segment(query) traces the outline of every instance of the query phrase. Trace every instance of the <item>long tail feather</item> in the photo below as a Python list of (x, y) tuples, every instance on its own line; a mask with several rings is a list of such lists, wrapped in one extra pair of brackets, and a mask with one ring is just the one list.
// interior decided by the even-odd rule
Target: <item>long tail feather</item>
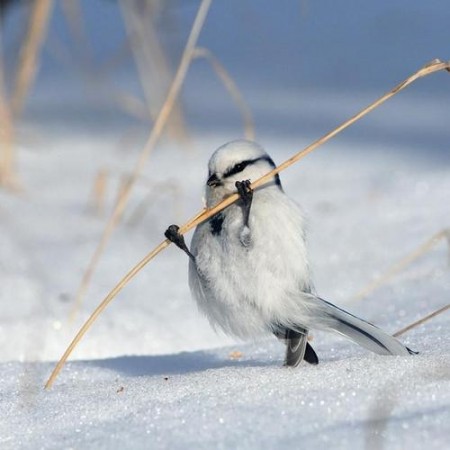
[(357, 317), (342, 309), (322, 299), (316, 299), (321, 302), (321, 308), (324, 313), (323, 324), (323, 328), (328, 328), (341, 334), (358, 344), (375, 353), (383, 355), (407, 355), (415, 353), (404, 345), (394, 337), (388, 334), (374, 325)]

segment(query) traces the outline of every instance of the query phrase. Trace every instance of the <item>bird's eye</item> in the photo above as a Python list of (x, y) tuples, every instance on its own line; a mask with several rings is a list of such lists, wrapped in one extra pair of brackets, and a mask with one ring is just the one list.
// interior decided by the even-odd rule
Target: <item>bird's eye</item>
[(234, 165), (233, 167), (226, 172), (225, 171), (224, 177), (226, 178), (236, 174), (243, 171), (249, 164), (253, 163), (252, 159), (247, 161), (243, 161)]

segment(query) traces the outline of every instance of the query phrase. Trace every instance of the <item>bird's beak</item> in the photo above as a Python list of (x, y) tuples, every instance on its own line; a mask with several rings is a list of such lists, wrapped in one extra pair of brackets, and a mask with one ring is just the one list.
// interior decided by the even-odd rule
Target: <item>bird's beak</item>
[(222, 184), (220, 180), (215, 173), (209, 177), (207, 181), (207, 185), (211, 187), (215, 187), (220, 185)]

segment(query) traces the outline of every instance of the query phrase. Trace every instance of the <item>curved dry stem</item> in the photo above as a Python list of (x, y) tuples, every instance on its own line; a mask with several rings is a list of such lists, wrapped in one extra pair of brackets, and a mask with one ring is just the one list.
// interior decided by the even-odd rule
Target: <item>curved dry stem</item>
[(75, 337), (67, 348), (65, 352), (55, 367), (45, 386), (46, 389), (50, 388), (71, 353), (76, 346), (100, 314), (105, 310), (108, 305), (116, 296), (128, 283), (145, 265), (170, 244), (170, 241), (165, 240), (157, 247), (145, 257), (125, 275), (122, 279), (97, 307), (81, 328)]
[(135, 209), (130, 215), (126, 222), (129, 225), (133, 226), (138, 224), (144, 217), (150, 205), (156, 197), (157, 198), (161, 193), (168, 193), (172, 199), (175, 217), (181, 217), (181, 213), (180, 190), (179, 186), (170, 181), (162, 181), (164, 182), (149, 184), (148, 187), (148, 191), (146, 196), (141, 201)]
[(150, 135), (137, 161), (129, 181), (122, 195), (116, 205), (108, 221), (95, 251), (82, 278), (81, 282), (78, 288), (70, 315), (70, 319), (73, 320), (80, 308), (98, 262), (124, 210), (127, 203), (133, 187), (143, 171), (144, 165), (155, 146), (159, 140), (166, 125), (175, 104), (194, 54), (197, 42), (212, 0), (202, 0), (194, 22), (187, 42), (178, 68), (164, 103), (161, 108), (154, 124)]
[[(65, 46), (60, 43), (57, 44), (58, 48), (58, 58), (73, 72), (79, 72), (88, 87), (97, 91), (101, 90), (108, 93), (109, 99), (126, 113), (135, 118), (146, 123), (155, 118), (149, 114), (147, 106), (137, 97), (116, 87), (111, 85), (108, 75), (124, 58), (128, 53), (130, 48), (128, 37), (125, 37), (123, 42), (119, 45), (113, 56), (109, 57), (106, 61), (99, 64), (98, 61), (94, 61), (91, 44), (88, 38), (80, 2), (80, 0), (62, 0), (61, 5), (62, 11), (66, 19), (68, 25), (67, 29), (71, 36), (74, 48), (77, 58), (74, 59)], [(54, 40), (51, 45), (55, 46)]]
[(84, 273), (75, 298), (74, 304), (69, 316), (69, 320), (73, 321), (77, 314), (93, 275), (95, 269), (106, 247), (107, 243), (120, 219), (126, 203), (128, 199), (129, 191), (124, 189), (122, 194), (119, 197), (113, 212), (91, 259), (87, 269)]
[[(388, 99), (406, 87), (414, 81), (419, 78), (441, 70), (450, 70), (450, 62), (443, 63), (438, 60), (431, 62), (397, 86), (391, 91), (339, 126), (274, 169), (264, 176), (253, 182), (251, 186), (254, 189), (270, 181), (273, 176), (285, 169), (310, 153), (318, 147), (374, 109)], [(100, 304), (82, 327), (57, 364), (46, 384), (46, 388), (50, 388), (62, 368), (65, 362), (79, 341), (84, 335), (99, 315), (108, 305), (118, 293), (144, 266), (169, 245), (169, 241), (165, 240), (157, 247), (153, 250), (125, 276)], [(200, 223), (205, 221), (239, 199), (237, 194), (233, 194), (214, 207), (200, 212), (184, 225), (180, 227), (179, 231), (183, 234), (190, 230)]]
[[(338, 134), (369, 113), (418, 79), (439, 71), (446, 70), (450, 72), (450, 61), (445, 62), (435, 59), (416, 72), (384, 95), (340, 125), (299, 152), (251, 184), (251, 188), (254, 189), (263, 185), (271, 180), (275, 174), (279, 173), (306, 156)], [(233, 194), (212, 208), (205, 210), (204, 214), (199, 216), (193, 223), (189, 222), (181, 227), (179, 231), (183, 234), (202, 222), (208, 219), (233, 203), (239, 198), (238, 194)]]
[(104, 168), (100, 168), (97, 172), (94, 179), (91, 192), (89, 196), (88, 203), (88, 207), (99, 216), (103, 215), (105, 210), (105, 206), (106, 188), (108, 180), (109, 174), (108, 170)]
[[(164, 100), (164, 95), (167, 91), (172, 76), (166, 53), (160, 41), (153, 19), (154, 12), (152, 2), (143, 2), (139, 0), (120, 0), (119, 3), (123, 18), (126, 31), (137, 70), (138, 75), (144, 95), (149, 116), (156, 116), (159, 109)], [(172, 108), (166, 127), (168, 134), (182, 142), (186, 141), (187, 131), (181, 105), (176, 101)]]
[(395, 333), (392, 336), (397, 337), (405, 333), (410, 330), (419, 326), (440, 314), (441, 314), (450, 309), (450, 304), (447, 304), (447, 305), (427, 315), (422, 318), (403, 328), (399, 330)]
[(205, 58), (211, 66), (218, 77), (233, 99), (241, 114), (244, 125), (245, 138), (251, 140), (255, 139), (255, 129), (253, 117), (251, 111), (244, 98), (233, 79), (225, 68), (210, 50), (204, 48), (196, 47), (194, 58)]
[(384, 273), (353, 296), (352, 300), (356, 301), (364, 298), (380, 287), (385, 284), (395, 276), (404, 270), (421, 256), (429, 251), (440, 241), (445, 238), (449, 238), (450, 234), (450, 228), (444, 229), (434, 235), (412, 252), (407, 255), (398, 262), (393, 265)]
[(4, 77), (5, 67), (3, 57), (3, 31), (0, 25), (0, 186), (14, 190), (18, 190), (20, 186), (17, 175), (15, 171), (15, 141), (14, 124), (7, 97)]
[(14, 117), (20, 115), (25, 99), (35, 75), (38, 63), (37, 59), (41, 47), (44, 40), (53, 4), (53, 0), (34, 0), (26, 37), (20, 53), (20, 62), (18, 71), (16, 76), (14, 92), (12, 97), (11, 108)]
[(18, 183), (14, 168), (15, 155), (14, 146), (14, 130), (11, 116), (4, 93), (3, 86), (2, 72), (3, 67), (0, 62), (0, 143), (0, 185), (9, 188), (15, 188), (18, 184)]

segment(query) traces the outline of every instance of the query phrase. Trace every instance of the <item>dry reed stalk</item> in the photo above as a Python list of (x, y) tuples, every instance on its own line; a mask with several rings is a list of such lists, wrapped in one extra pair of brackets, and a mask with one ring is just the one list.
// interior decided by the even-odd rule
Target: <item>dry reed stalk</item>
[[(127, 195), (128, 195), (128, 192), (129, 186), (132, 181), (131, 179), (132, 175), (124, 174), (123, 173), (120, 180), (115, 203), (115, 208), (124, 201), (128, 201), (122, 198)], [(121, 222), (124, 212), (124, 208), (121, 208), (121, 213), (117, 218), (117, 222)]]
[(0, 185), (7, 188), (14, 188), (18, 185), (14, 169), (14, 135), (11, 115), (4, 95), (3, 94), (3, 90), (0, 86)]
[(388, 270), (353, 296), (352, 300), (354, 301), (361, 300), (383, 285), (384, 285), (396, 275), (404, 270), (421, 256), (430, 251), (438, 243), (443, 239), (448, 239), (450, 245), (450, 228), (442, 230), (434, 235), (412, 252), (407, 255), (399, 261), (391, 266)]
[(2, 30), (0, 26), (0, 185), (6, 188), (14, 190), (20, 190), (20, 184), (14, 167), (15, 157), (15, 141), (13, 117), (12, 117), (6, 93), (4, 73), (4, 68), (2, 36)]
[(213, 53), (209, 50), (205, 48), (201, 48), (197, 47), (195, 53), (195, 58), (202, 58), (206, 59), (231, 96), (240, 111), (244, 125), (244, 132), (246, 139), (255, 140), (255, 129), (254, 122), (251, 111), (244, 99), (235, 82), (225, 68)]
[(68, 29), (72, 36), (76, 46), (76, 50), (84, 64), (91, 60), (90, 45), (83, 19), (83, 12), (79, 0), (61, 0), (61, 6), (67, 21)]
[(180, 199), (180, 190), (178, 186), (173, 183), (173, 181), (164, 181), (166, 182), (154, 183), (148, 183), (148, 193), (127, 219), (127, 224), (133, 226), (138, 224), (144, 217), (149, 207), (157, 197), (161, 193), (167, 194), (168, 192), (171, 196), (173, 201), (174, 217), (180, 217), (182, 209)]
[(95, 176), (92, 191), (90, 197), (89, 204), (95, 213), (100, 216), (104, 214), (105, 208), (106, 187), (109, 174), (108, 170), (104, 169), (100, 169)]
[(28, 92), (36, 73), (39, 53), (44, 40), (53, 4), (53, 0), (35, 0), (32, 4), (32, 9), (26, 36), (21, 49), (19, 63), (19, 67), (16, 76), (14, 89), (11, 102), (11, 110), (14, 117), (19, 116), (22, 110)]
[[(2, 63), (2, 59), (0, 59), (0, 184), (6, 187), (10, 186), (13, 176), (13, 168), (14, 150), (13, 143), (14, 141), (12, 120), (7, 101), (4, 86), (4, 82), (3, 71), (4, 67)], [(0, 58), (2, 56), (0, 52)]]
[(91, 48), (82, 18), (82, 12), (78, 2), (74, 0), (63, 0), (62, 4), (65, 15), (69, 24), (68, 28), (70, 32), (75, 45), (76, 55), (76, 59), (65, 45), (56, 37), (47, 43), (47, 49), (58, 61), (66, 66), (73, 73), (79, 72), (83, 79), (83, 81), (96, 95), (99, 91), (107, 93), (109, 99), (126, 113), (135, 118), (146, 123), (155, 118), (150, 116), (147, 106), (143, 101), (129, 93), (112, 86), (107, 73), (112, 71), (116, 65), (123, 61), (125, 57), (129, 52), (127, 38), (121, 45), (119, 49), (113, 57), (113, 60), (105, 63), (99, 63), (93, 58)]
[[(450, 62), (442, 62), (436, 59), (424, 66), (390, 91), (375, 101), (358, 113), (337, 127), (296, 154), (274, 169), (251, 184), (251, 188), (255, 189), (271, 180), (275, 174), (279, 173), (304, 157), (342, 131), (395, 95), (418, 79), (439, 71), (446, 70), (450, 72)], [(162, 251), (169, 246), (171, 242), (166, 239), (149, 253), (135, 266), (127, 273), (97, 307), (80, 329), (56, 365), (45, 386), (47, 389), (51, 387), (64, 364), (78, 343), (96, 319), (115, 297), (141, 269), (153, 259)], [(238, 200), (238, 194), (233, 194), (222, 201), (214, 207), (201, 211), (187, 223), (180, 227), (179, 231), (183, 234), (192, 229), (199, 224), (205, 221)], [(446, 309), (436, 312), (435, 315), (446, 310), (447, 306)]]
[[(120, 4), (125, 26), (141, 84), (144, 94), (150, 117), (156, 117), (157, 113), (164, 101), (164, 95), (168, 90), (172, 76), (168, 61), (154, 25), (153, 15), (156, 7), (151, 0), (144, 2), (137, 0), (120, 0)], [(168, 134), (182, 142), (186, 142), (187, 132), (181, 107), (176, 100), (166, 126)]]
[(131, 116), (146, 123), (153, 119), (149, 114), (148, 108), (144, 102), (140, 99), (124, 91), (116, 90), (116, 92), (112, 92), (111, 94), (116, 104), (125, 112)]
[(124, 210), (133, 186), (142, 173), (144, 165), (150, 154), (159, 140), (174, 106), (179, 93), (194, 55), (197, 42), (212, 0), (202, 0), (195, 19), (176, 73), (164, 103), (161, 108), (154, 123), (149, 137), (137, 161), (124, 194), (116, 205), (109, 219), (94, 253), (84, 274), (77, 292), (72, 310), (70, 314), (71, 321), (75, 317), (80, 307), (92, 277), (93, 273), (110, 237), (115, 229), (118, 222)]
[(447, 306), (442, 307), (435, 311), (410, 324), (407, 326), (399, 330), (395, 333), (392, 336), (397, 337), (418, 326), (423, 324), (424, 323), (450, 309), (450, 304), (445, 305)]

